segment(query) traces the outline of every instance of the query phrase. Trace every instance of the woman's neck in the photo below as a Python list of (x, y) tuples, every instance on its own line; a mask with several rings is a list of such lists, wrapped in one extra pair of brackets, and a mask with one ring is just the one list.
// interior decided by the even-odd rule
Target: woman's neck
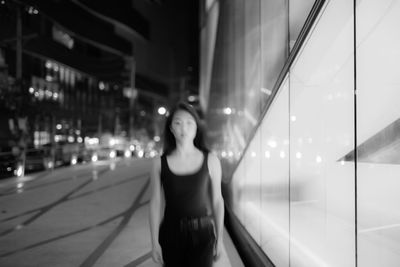
[(177, 142), (175, 151), (178, 156), (186, 156), (192, 154), (198, 150), (194, 145), (193, 143), (178, 143)]

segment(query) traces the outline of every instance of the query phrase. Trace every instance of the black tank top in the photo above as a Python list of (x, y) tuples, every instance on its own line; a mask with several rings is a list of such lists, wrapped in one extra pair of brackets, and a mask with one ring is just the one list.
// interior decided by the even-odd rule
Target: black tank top
[(177, 219), (185, 217), (199, 217), (209, 215), (211, 215), (211, 211), (210, 178), (207, 161), (209, 153), (203, 152), (204, 156), (203, 164), (199, 170), (194, 173), (182, 175), (174, 174), (169, 168), (166, 155), (161, 156), (161, 183), (164, 191), (165, 199), (165, 210), (164, 219)]

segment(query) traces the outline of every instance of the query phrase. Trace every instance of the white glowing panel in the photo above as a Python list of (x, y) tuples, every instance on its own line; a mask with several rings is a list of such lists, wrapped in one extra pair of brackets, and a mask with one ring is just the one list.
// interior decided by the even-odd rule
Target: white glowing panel
[(262, 137), (260, 158), (261, 164), (261, 179), (260, 183), (261, 193), (261, 247), (276, 266), (289, 266), (289, 166), (289, 109), (288, 78), (286, 78), (263, 120), (260, 128)]
[[(384, 0), (377, 1), (369, 0), (358, 1), (357, 10), (357, 85), (358, 89), (357, 100), (357, 128), (358, 146), (364, 146), (365, 156), (359, 157), (357, 170), (358, 192), (358, 266), (383, 266), (392, 267), (399, 266), (400, 260), (400, 196), (399, 192), (400, 184), (400, 170), (398, 138), (398, 132), (388, 131), (386, 127), (395, 124), (400, 117), (399, 101), (400, 97), (400, 78), (398, 65), (400, 61), (400, 5), (400, 1)], [(381, 139), (373, 138), (380, 135)]]
[(260, 245), (260, 212), (254, 212), (248, 207), (254, 207), (254, 209), (260, 210), (261, 207), (260, 198), (260, 133), (258, 130), (250, 144), (244, 156), (244, 159), (246, 168), (245, 179), (242, 202), (243, 200), (245, 214), (243, 222), (247, 230), (256, 242)]
[(355, 266), (355, 242), (354, 165), (351, 161), (342, 165), (339, 160), (354, 147), (354, 101), (353, 86), (354, 82), (353, 45), (353, 15), (352, 1), (339, 0), (328, 2), (298, 57), (290, 71), (290, 131), (290, 261), (293, 266)]

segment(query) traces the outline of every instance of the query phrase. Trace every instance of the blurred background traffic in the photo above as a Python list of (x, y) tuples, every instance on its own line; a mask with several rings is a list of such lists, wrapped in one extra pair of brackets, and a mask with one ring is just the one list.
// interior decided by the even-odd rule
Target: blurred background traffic
[(154, 157), (160, 153), (162, 129), (168, 107), (177, 101), (187, 101), (198, 108), (198, 37), (196, 29), (198, 22), (198, 4), (193, 1), (121, 1), (117, 6), (105, 1), (74, 1), (0, 0), (0, 150), (1, 178), (22, 176), (26, 173), (43, 170), (50, 170), (64, 166), (112, 159)]
[(131, 142), (125, 138), (121, 137), (116, 137), (109, 135), (104, 135), (100, 138), (94, 137), (92, 138), (86, 137), (85, 140), (76, 142), (58, 142), (53, 145), (47, 143), (41, 146), (21, 148), (17, 146), (11, 147), (9, 149), (2, 147), (3, 151), (0, 155), (1, 167), (1, 178), (6, 178), (15, 176), (20, 177), (27, 173), (52, 169), (70, 165), (83, 164), (105, 160), (115, 160), (125, 158), (150, 158), (160, 154), (160, 149), (154, 140), (144, 143), (134, 140)]

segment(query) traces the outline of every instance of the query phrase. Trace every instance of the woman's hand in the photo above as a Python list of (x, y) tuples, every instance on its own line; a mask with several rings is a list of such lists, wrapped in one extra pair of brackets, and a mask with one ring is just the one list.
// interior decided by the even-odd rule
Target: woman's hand
[(163, 264), (163, 262), (161, 246), (158, 243), (153, 247), (152, 252), (152, 258), (154, 262), (158, 263)]
[(214, 261), (217, 261), (220, 257), (222, 253), (223, 247), (222, 241), (217, 240), (216, 243), (216, 245), (214, 251)]

